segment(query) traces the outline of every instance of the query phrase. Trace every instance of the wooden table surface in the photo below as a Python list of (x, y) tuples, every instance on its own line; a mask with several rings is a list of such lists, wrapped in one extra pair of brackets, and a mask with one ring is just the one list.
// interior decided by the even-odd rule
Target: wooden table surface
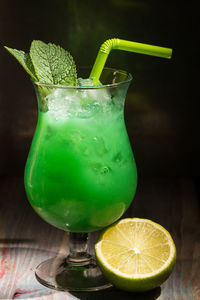
[[(54, 256), (56, 252), (66, 253), (68, 248), (68, 243), (67, 234), (45, 223), (31, 208), (26, 198), (22, 177), (1, 177), (0, 186), (0, 299), (25, 299), (29, 298), (40, 299), (102, 299), (106, 300), (119, 299), (125, 300), (130, 299), (141, 299), (150, 300), (154, 299), (165, 300), (189, 300), (191, 299), (200, 300), (200, 213), (198, 194), (193, 181), (189, 178), (151, 178), (139, 179), (138, 189), (134, 201), (125, 216), (133, 216), (148, 218), (159, 223), (169, 230), (175, 242), (177, 249), (177, 262), (174, 270), (169, 279), (158, 288), (149, 292), (138, 294), (122, 292), (114, 288), (102, 292), (82, 293), (68, 293), (58, 292), (44, 287), (38, 283), (34, 276), (34, 269), (38, 263), (45, 259)], [(94, 233), (91, 238), (91, 243), (95, 241), (98, 233)]]

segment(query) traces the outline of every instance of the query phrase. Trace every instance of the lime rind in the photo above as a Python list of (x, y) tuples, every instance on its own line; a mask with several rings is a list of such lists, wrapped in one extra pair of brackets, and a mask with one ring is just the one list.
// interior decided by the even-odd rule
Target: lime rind
[[(157, 269), (157, 270), (147, 274), (137, 274), (129, 275), (125, 273), (120, 271), (112, 266), (106, 262), (104, 256), (103, 256), (101, 251), (98, 250), (100, 249), (102, 242), (103, 236), (105, 232), (106, 231), (103, 232), (98, 241), (95, 247), (96, 251), (97, 254), (98, 252), (98, 257), (103, 261), (105, 266), (114, 272), (115, 272), (121, 276), (128, 278), (146, 278), (151, 277), (161, 272), (168, 266), (170, 262), (176, 254), (176, 249), (173, 240), (170, 235), (165, 228), (161, 226), (161, 225), (151, 221), (152, 220), (135, 218), (133, 219), (137, 222), (143, 222), (143, 219), (144, 221), (149, 223), (165, 232), (169, 239), (169, 243), (168, 244), (170, 247), (170, 254), (168, 260), (163, 264), (161, 268)], [(119, 221), (117, 224), (126, 223), (132, 221), (132, 219), (131, 218), (127, 218)], [(105, 230), (107, 231), (117, 225), (116, 224), (116, 223), (107, 229)]]
[[(172, 271), (174, 267), (176, 259), (176, 250), (174, 242), (170, 234), (165, 228), (158, 224), (152, 221), (145, 219), (133, 218), (135, 219), (127, 218), (128, 219), (123, 219), (110, 226), (110, 227), (103, 231), (97, 242), (95, 246), (95, 250), (98, 264), (102, 272), (107, 279), (117, 287), (123, 290), (132, 291), (146, 291), (154, 288), (158, 286), (164, 282), (168, 278)], [(170, 253), (168, 258), (161, 268), (159, 268), (149, 273), (145, 274), (128, 274), (120, 271), (119, 269), (115, 268), (108, 263), (105, 258), (101, 251), (101, 248), (103, 240), (108, 233), (110, 231), (119, 224), (126, 223), (129, 222), (139, 222), (146, 223), (150, 224), (162, 232), (167, 236), (168, 244), (170, 247)]]
[(149, 278), (148, 277), (138, 278), (129, 278), (117, 275), (107, 268), (103, 267), (103, 269), (101, 264), (99, 264), (99, 266), (103, 274), (107, 280), (113, 284), (113, 285), (122, 290), (133, 292), (144, 292), (155, 288), (159, 286), (168, 279), (173, 270), (175, 264), (175, 260), (173, 264), (172, 262), (169, 267), (158, 274), (156, 274)]

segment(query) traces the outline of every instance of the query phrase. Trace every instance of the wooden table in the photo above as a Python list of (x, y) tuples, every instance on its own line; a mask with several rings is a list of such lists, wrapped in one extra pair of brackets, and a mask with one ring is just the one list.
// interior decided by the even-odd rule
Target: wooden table
[[(45, 223), (31, 208), (26, 198), (22, 177), (1, 177), (0, 186), (0, 299), (22, 299), (26, 298), (45, 299), (102, 299), (106, 300), (119, 299), (125, 300), (130, 299), (141, 299), (150, 300), (154, 299), (165, 300), (181, 300), (200, 299), (200, 218), (198, 196), (193, 180), (189, 178), (151, 178), (139, 179), (139, 184), (135, 199), (126, 216), (149, 218), (159, 223), (168, 229), (174, 238), (177, 249), (177, 262), (174, 271), (168, 280), (160, 287), (146, 293), (138, 294), (122, 292), (114, 288), (102, 292), (82, 293), (68, 293), (58, 292), (44, 287), (38, 283), (34, 276), (34, 269), (39, 262), (47, 258), (54, 256), (56, 252), (65, 253), (67, 252), (68, 243), (67, 234)], [(97, 238), (97, 234), (92, 235), (91, 244)]]

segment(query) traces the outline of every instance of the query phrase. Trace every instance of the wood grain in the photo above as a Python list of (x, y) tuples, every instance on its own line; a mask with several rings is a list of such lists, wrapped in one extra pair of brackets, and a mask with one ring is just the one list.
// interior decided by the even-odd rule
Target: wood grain
[[(200, 294), (200, 219), (198, 198), (193, 181), (188, 178), (149, 178), (139, 179), (138, 189), (134, 201), (125, 216), (148, 218), (163, 225), (171, 234), (174, 239), (177, 249), (177, 262), (174, 270), (169, 279), (160, 287), (152, 291), (141, 294), (126, 293), (113, 288), (107, 291), (88, 293), (67, 293), (57, 292), (40, 285), (35, 278), (34, 273), (35, 267), (42, 261), (47, 258), (54, 256), (59, 252), (63, 254), (68, 252), (68, 241), (66, 233), (53, 227), (45, 222), (33, 211), (26, 198), (22, 177), (1, 177), (0, 186), (0, 299), (25, 299), (29, 298), (42, 299), (74, 299), (75, 297), (79, 299), (125, 299), (141, 299), (150, 300), (154, 299), (165, 300), (200, 300)], [(94, 233), (91, 238), (91, 245), (96, 240), (98, 233)]]

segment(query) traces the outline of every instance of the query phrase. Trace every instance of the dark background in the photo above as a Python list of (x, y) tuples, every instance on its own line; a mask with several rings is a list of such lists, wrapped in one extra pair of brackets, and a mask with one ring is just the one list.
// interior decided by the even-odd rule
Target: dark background
[(6, 0), (0, 0), (0, 139), (1, 143), (0, 152), (0, 175), (23, 175), (25, 163), (37, 120), (37, 106), (36, 99), (30, 79), (18, 63), (4, 50), (3, 45), (28, 51), (32, 39), (40, 39), (44, 41), (59, 44), (70, 51), (78, 65), (93, 65), (97, 53), (100, 46), (106, 39), (116, 37), (123, 39), (169, 47), (173, 48), (173, 56), (171, 60), (124, 52), (114, 51), (110, 54), (106, 65), (127, 70), (133, 74), (133, 79), (126, 102), (125, 113), (125, 118), (139, 173), (139, 178), (143, 176), (174, 176), (198, 178), (199, 174), (199, 112), (198, 108), (199, 98), (199, 70), (197, 64), (198, 58), (197, 45), (199, 41), (198, 27), (199, 9), (193, 3), (172, 1), (144, 0), (109, 0), (105, 1), (87, 0), (47, 0), (20, 0), (16, 1)]
[[(0, 246), (1, 250), (12, 251), (10, 257), (17, 258), (15, 272), (8, 272), (8, 282), (1, 280), (2, 288), (0, 294), (7, 290), (15, 295), (15, 287), (25, 291), (31, 289), (22, 285), (24, 276), (20, 276), (25, 268), (30, 269), (30, 256), (32, 265), (40, 259), (38, 249), (58, 251), (63, 243), (64, 233), (43, 221), (30, 207), (25, 195), (23, 180), (24, 168), (37, 120), (37, 105), (35, 93), (29, 77), (16, 60), (4, 49), (3, 45), (28, 51), (33, 38), (58, 44), (70, 51), (78, 65), (93, 65), (100, 45), (106, 40), (114, 37), (173, 48), (173, 56), (171, 60), (118, 51), (111, 51), (106, 66), (124, 69), (133, 74), (133, 80), (128, 92), (125, 109), (125, 116), (127, 129), (133, 149), (138, 169), (139, 180), (135, 200), (126, 214), (130, 216), (144, 217), (162, 224), (173, 236), (177, 249), (177, 261), (175, 269), (171, 277), (162, 287), (148, 293), (137, 295), (116, 293), (81, 295), (80, 299), (157, 299), (162, 290), (161, 299), (200, 299), (199, 288), (199, 249), (200, 241), (199, 220), (200, 197), (199, 172), (200, 168), (199, 99), (199, 8), (194, 1), (155, 0), (0, 0)], [(23, 249), (24, 244), (28, 250), (26, 257)], [(35, 253), (33, 259), (31, 253)]]

